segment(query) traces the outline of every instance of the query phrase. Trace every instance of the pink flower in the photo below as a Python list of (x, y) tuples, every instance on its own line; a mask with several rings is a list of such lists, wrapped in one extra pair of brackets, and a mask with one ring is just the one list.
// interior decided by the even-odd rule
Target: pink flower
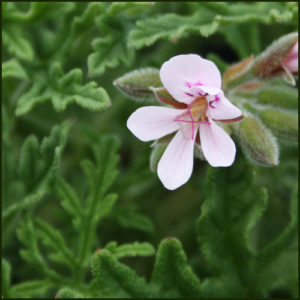
[[(241, 111), (229, 102), (221, 89), (221, 78), (219, 70), (214, 63), (194, 54), (175, 56), (163, 64), (160, 70), (160, 78), (167, 91), (178, 101), (184, 104), (186, 108), (181, 109), (153, 106), (139, 108), (130, 116), (127, 122), (127, 127), (136, 137), (145, 142), (155, 140), (172, 133), (177, 132), (167, 147), (159, 162), (157, 170), (159, 178), (167, 189), (173, 190), (186, 183), (192, 174), (194, 151), (194, 146), (201, 147), (203, 154), (210, 165), (216, 167), (223, 167), (230, 166), (234, 161), (236, 150), (235, 144), (227, 133), (215, 123), (215, 120), (230, 120), (241, 116)], [(201, 139), (196, 139), (198, 131)]]
[(298, 40), (291, 49), (287, 55), (282, 61), (282, 65), (285, 70), (287, 70), (292, 73), (298, 73)]

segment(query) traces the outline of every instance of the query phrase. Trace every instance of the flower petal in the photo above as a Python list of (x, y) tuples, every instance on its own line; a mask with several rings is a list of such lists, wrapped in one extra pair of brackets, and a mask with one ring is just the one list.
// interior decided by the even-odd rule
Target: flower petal
[(217, 120), (223, 120), (234, 119), (242, 115), (242, 112), (235, 106), (223, 95), (221, 95), (218, 101), (209, 101), (209, 104), (207, 112), (207, 116), (212, 119)]
[(189, 54), (187, 55), (181, 55), (175, 56), (170, 59), (163, 64), (160, 70), (160, 77), (162, 82), (164, 86), (173, 97), (178, 101), (188, 104), (192, 102), (195, 99), (187, 94), (189, 89), (189, 83), (193, 84), (200, 83), (204, 85), (220, 88), (221, 86), (221, 76), (219, 71), (215, 64), (211, 61), (204, 59), (198, 55), (194, 54)]
[(173, 139), (168, 146), (159, 162), (157, 170), (159, 178), (165, 187), (170, 190), (173, 190), (179, 187), (188, 181), (192, 173), (193, 167), (193, 163), (194, 139), (189, 138), (185, 138), (181, 130), (179, 130)]
[(143, 107), (138, 109), (131, 115), (127, 121), (127, 126), (130, 131), (138, 138), (143, 141), (149, 141), (157, 139), (178, 130), (180, 126), (173, 120), (178, 116), (186, 110), (181, 110), (162, 107), (154, 106), (149, 106), (147, 107)]
[(213, 121), (209, 120), (211, 124), (210, 125), (200, 124), (200, 138), (202, 150), (205, 157), (209, 164), (214, 167), (223, 167), (230, 166), (233, 162), (235, 158), (236, 148), (234, 143), (230, 136), (219, 126)]

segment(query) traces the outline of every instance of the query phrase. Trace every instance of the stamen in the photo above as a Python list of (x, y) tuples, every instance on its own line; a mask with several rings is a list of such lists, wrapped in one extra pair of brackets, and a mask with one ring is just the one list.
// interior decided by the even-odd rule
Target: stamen
[(191, 113), (190, 106), (190, 104), (187, 105), (188, 109), (188, 112), (190, 117), (192, 121), (192, 140), (194, 137), (194, 121), (193, 117)]

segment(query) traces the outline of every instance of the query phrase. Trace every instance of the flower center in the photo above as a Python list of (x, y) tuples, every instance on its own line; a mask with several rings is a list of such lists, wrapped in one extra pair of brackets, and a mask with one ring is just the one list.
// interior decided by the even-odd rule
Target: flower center
[(191, 114), (191, 118), (195, 121), (202, 121), (206, 120), (206, 114), (208, 106), (208, 103), (205, 97), (200, 97), (198, 98), (197, 98), (190, 104), (189, 109)]
[(187, 105), (187, 112), (182, 115), (178, 117), (173, 121), (177, 122), (186, 123), (190, 123), (192, 131), (191, 138), (194, 139), (194, 135), (196, 127), (199, 124), (206, 124), (210, 125), (210, 124), (206, 116), (208, 105), (206, 98), (201, 96), (201, 97), (196, 98), (191, 104)]

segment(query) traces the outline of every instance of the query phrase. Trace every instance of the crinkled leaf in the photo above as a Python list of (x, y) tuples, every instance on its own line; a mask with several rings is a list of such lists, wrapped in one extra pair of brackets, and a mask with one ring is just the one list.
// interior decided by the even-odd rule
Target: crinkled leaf
[(3, 63), (2, 64), (2, 77), (4, 78), (9, 77), (13, 77), (22, 79), (26, 79), (27, 77), (27, 75), (24, 69), (19, 62), (15, 59), (12, 59)]
[(116, 207), (115, 207), (111, 215), (120, 225), (126, 228), (131, 228), (136, 229), (147, 232), (153, 232), (154, 229), (153, 224), (150, 218), (138, 212), (136, 207), (132, 205), (126, 205), (120, 206), (120, 205)]
[(49, 78), (43, 73), (39, 75), (33, 83), (33, 85), (30, 90), (21, 97), (18, 101), (16, 111), (16, 115), (22, 115), (28, 112), (38, 103), (48, 101), (52, 101), (53, 106), (57, 111), (61, 111), (65, 109), (67, 105), (74, 102), (83, 107), (89, 110), (98, 111), (105, 109), (110, 105), (110, 99), (106, 91), (102, 88), (97, 86), (96, 82), (90, 82), (84, 85), (82, 83), (82, 71), (79, 69), (74, 69), (65, 75), (63, 75), (61, 68), (58, 64), (54, 64), (49, 75)]
[(43, 197), (50, 189), (56, 179), (61, 156), (66, 141), (67, 135), (71, 125), (71, 121), (67, 121), (59, 125), (54, 126), (49, 137), (44, 138), (40, 146), (37, 139), (35, 136), (29, 136), (24, 143), (22, 148), (18, 170), (20, 178), (23, 182), (25, 186), (25, 196), (17, 202), (9, 206), (2, 214), (3, 217), (9, 217), (12, 213), (30, 206)]
[(86, 298), (83, 294), (78, 291), (74, 289), (68, 288), (64, 288), (58, 291), (60, 292), (57, 293), (55, 298), (63, 298), (61, 299), (70, 298)]
[(116, 242), (109, 242), (105, 247), (105, 249), (109, 250), (113, 255), (115, 257), (119, 259), (125, 257), (146, 256), (151, 256), (155, 254), (155, 250), (153, 246), (150, 244), (145, 242), (143, 243), (136, 242), (129, 244), (123, 244), (119, 246), (118, 246)]
[(168, 238), (160, 243), (157, 254), (151, 282), (160, 287), (160, 293), (168, 295), (168, 297), (177, 298), (197, 298), (201, 297), (201, 285), (199, 280), (192, 270), (190, 266), (187, 265), (187, 259), (180, 242), (176, 239), (172, 238)]
[(38, 280), (26, 281), (13, 285), (11, 289), (11, 297), (14, 298), (26, 298), (39, 297), (43, 297), (47, 291), (53, 287), (53, 284), (49, 281), (45, 279), (46, 280)]
[(6, 260), (2, 258), (2, 298), (8, 298), (11, 281), (11, 267), (7, 260)]
[[(200, 248), (207, 261), (224, 285), (224, 288), (214, 291), (214, 297), (225, 297), (229, 295), (241, 297), (246, 297), (256, 292), (251, 289), (256, 277), (252, 270), (253, 254), (248, 245), (249, 231), (260, 217), (266, 206), (266, 191), (261, 188), (254, 187), (253, 180), (253, 171), (245, 160), (240, 159), (236, 160), (233, 166), (229, 168), (209, 168), (208, 171), (205, 184), (206, 198), (202, 205), (201, 214), (197, 223), (197, 235)], [(207, 297), (208, 290), (204, 291)], [(209, 288), (208, 284), (205, 289)], [(213, 284), (218, 283), (214, 281)]]
[[(199, 9), (194, 15), (186, 16), (182, 16), (174, 14), (167, 14), (159, 16), (155, 18), (147, 18), (136, 23), (136, 27), (129, 33), (129, 43), (137, 49), (151, 45), (160, 39), (166, 38), (171, 40), (180, 38), (192, 32), (194, 32), (206, 37), (214, 33), (220, 28), (224, 31), (224, 26), (228, 24), (239, 23), (259, 22), (259, 23), (286, 22), (291, 21), (294, 15), (291, 11), (287, 11), (278, 5), (275, 9), (273, 4), (265, 4), (255, 3), (250, 7), (247, 3), (225, 5), (219, 4), (211, 4), (207, 2), (203, 2), (199, 4)], [(236, 40), (233, 44), (237, 44)]]
[(113, 68), (117, 66), (120, 62), (128, 66), (133, 62), (134, 54), (134, 50), (128, 47), (126, 38), (127, 34), (126, 30), (125, 25), (120, 22), (117, 18), (108, 18), (104, 21), (102, 18), (99, 26), (105, 35), (102, 37), (96, 38), (92, 43), (92, 47), (94, 51), (88, 58), (88, 68), (90, 76), (97, 76), (102, 75), (107, 68)]
[(147, 283), (143, 277), (139, 277), (135, 272), (123, 264), (119, 263), (115, 257), (107, 250), (99, 250), (92, 256), (92, 272), (99, 287), (104, 297), (123, 298), (144, 298), (153, 296), (153, 291)]
[(5, 45), (11, 54), (16, 56), (21, 59), (28, 60), (32, 60), (34, 56), (34, 51), (32, 47), (30, 42), (28, 40), (26, 35), (23, 30), (23, 28), (14, 24), (9, 24), (2, 29), (2, 36), (4, 45)]

